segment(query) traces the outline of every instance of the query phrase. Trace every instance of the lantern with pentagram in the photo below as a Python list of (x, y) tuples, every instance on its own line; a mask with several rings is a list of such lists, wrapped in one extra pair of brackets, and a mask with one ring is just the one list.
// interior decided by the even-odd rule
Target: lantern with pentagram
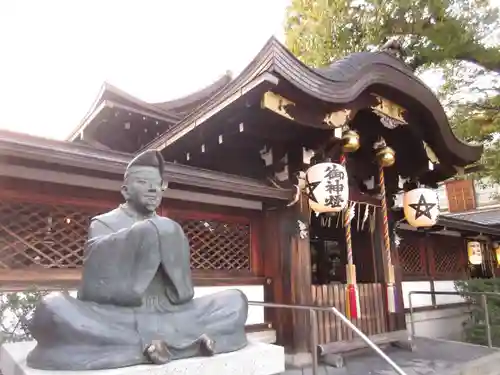
[(310, 208), (317, 213), (336, 212), (340, 212), (346, 207), (349, 196), (347, 171), (343, 165), (329, 162), (324, 162), (313, 165), (306, 171), (305, 182), (305, 191), (309, 199)]
[(403, 202), (404, 213), (407, 221), (411, 226), (419, 228), (420, 227), (431, 227), (436, 224), (439, 214), (439, 202), (437, 193), (433, 190), (425, 188), (418, 188), (404, 193)]

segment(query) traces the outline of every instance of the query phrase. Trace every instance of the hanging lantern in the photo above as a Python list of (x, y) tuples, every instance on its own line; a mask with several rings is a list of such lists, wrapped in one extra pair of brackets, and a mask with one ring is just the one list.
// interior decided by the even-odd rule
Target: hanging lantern
[(392, 166), (395, 162), (395, 152), (391, 147), (385, 146), (378, 149), (376, 151), (376, 156), (379, 163), (383, 168)]
[(348, 153), (354, 152), (358, 150), (360, 146), (359, 139), (359, 135), (356, 131), (350, 130), (346, 132), (345, 132), (342, 137), (343, 144), (342, 148), (343, 152)]
[(467, 243), (468, 257), (470, 264), (475, 265), (481, 265), (482, 263), (482, 254), (481, 243), (478, 241), (470, 241)]
[(346, 207), (349, 196), (347, 171), (343, 165), (329, 162), (324, 162), (313, 165), (306, 172), (306, 182), (305, 191), (309, 199), (310, 208), (317, 213), (336, 212), (340, 212)]
[(409, 225), (417, 228), (422, 227), (431, 227), (436, 224), (439, 214), (439, 201), (437, 193), (433, 190), (425, 188), (417, 188), (404, 193), (403, 200), (403, 206), (405, 217)]
[(495, 251), (496, 258), (497, 264), (497, 266), (500, 266), (500, 244), (497, 242), (493, 242), (492, 245), (492, 247)]

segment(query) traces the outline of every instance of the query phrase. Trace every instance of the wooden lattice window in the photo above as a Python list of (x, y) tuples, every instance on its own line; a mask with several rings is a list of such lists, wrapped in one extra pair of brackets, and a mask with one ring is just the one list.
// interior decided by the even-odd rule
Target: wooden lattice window
[(33, 267), (56, 268), (73, 268), (81, 266), (83, 258), (83, 249), (86, 239), (89, 220), (92, 216), (98, 213), (95, 209), (82, 209), (67, 205), (57, 205), (0, 201), (0, 269), (16, 269)]
[(398, 247), (398, 251), (399, 261), (401, 267), (404, 275), (412, 276), (419, 275), (424, 275), (426, 272), (425, 264), (425, 260), (420, 247), (420, 241), (417, 237), (409, 236), (402, 239)]
[[(83, 265), (83, 251), (87, 237), (89, 221), (94, 216), (107, 210), (76, 207), (71, 205), (0, 201), (0, 269), (20, 269), (33, 267), (54, 268), (77, 268)], [(191, 251), (191, 268), (199, 270), (250, 270), (250, 251), (251, 245), (250, 222), (232, 222), (228, 220), (196, 219), (184, 217), (171, 217), (180, 223), (190, 241)], [(206, 215), (197, 215), (202, 218)]]
[(181, 217), (176, 217), (174, 214), (172, 218), (181, 224), (190, 243), (191, 251), (191, 268), (198, 270), (222, 270), (226, 271), (235, 270), (250, 270), (251, 230), (250, 222), (234, 222), (224, 219), (197, 219)]
[(442, 236), (442, 238), (435, 236), (432, 241), (432, 273), (438, 275), (451, 275), (449, 276), (460, 274), (464, 269), (463, 258), (463, 254), (465, 251), (465, 246), (462, 240), (458, 238), (453, 238)]

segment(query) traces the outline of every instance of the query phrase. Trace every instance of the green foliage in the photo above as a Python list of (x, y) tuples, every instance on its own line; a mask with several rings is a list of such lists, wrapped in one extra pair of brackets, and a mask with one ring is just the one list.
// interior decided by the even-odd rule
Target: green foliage
[(292, 0), (287, 12), (286, 23), (286, 44), (296, 56), (309, 66), (324, 66), (353, 52), (373, 50), (392, 38), (396, 38), (402, 50), (401, 56), (418, 74), (430, 69), (442, 75), (444, 82), (438, 94), (449, 114), (453, 130), (458, 137), (468, 142), (475, 141), (486, 145), (486, 150), (482, 161), (487, 169), (480, 175), (491, 177), (491, 182), (500, 182), (500, 142), (497, 136), (500, 129), (500, 51), (498, 46), (500, 39), (500, 21), (499, 10), (491, 5), (488, 0), (392, 0), (388, 1), (372, 0)]
[[(474, 296), (467, 296), (466, 293), (473, 292), (500, 292), (500, 279), (475, 279), (455, 282), (456, 289), (464, 298), (470, 302), (472, 307), (469, 319), (464, 325), (464, 333), (466, 341), (474, 344), (487, 345), (487, 336), (486, 332), (484, 308), (483, 308), (480, 295)], [(500, 347), (500, 296), (487, 296), (487, 303), (491, 328), (492, 342), (494, 347)]]
[(0, 343), (7, 342), (25, 341), (30, 339), (31, 337), (25, 324), (25, 320), (33, 310), (40, 299), (45, 293), (39, 291), (35, 288), (30, 289), (22, 292), (8, 292), (0, 294)]
[(341, 58), (350, 53), (374, 48), (394, 36), (400, 37), (402, 43), (408, 52), (408, 58), (415, 68), (422, 65), (452, 60), (460, 60), (476, 62), (490, 70), (500, 71), (500, 51), (496, 48), (487, 46), (481, 41), (499, 26), (498, 10), (491, 7), (487, 0), (419, 0), (415, 1), (405, 0), (382, 1), (378, 0), (293, 0), (287, 11), (286, 28), (286, 43), (291, 50), (308, 65), (317, 66), (327, 65), (333, 60)]

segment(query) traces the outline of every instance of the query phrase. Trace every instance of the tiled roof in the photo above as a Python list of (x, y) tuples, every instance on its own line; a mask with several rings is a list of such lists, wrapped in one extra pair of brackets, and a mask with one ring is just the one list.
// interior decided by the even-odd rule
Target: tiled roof
[(451, 214), (446, 214), (442, 216), (444, 216), (452, 218), (461, 220), (468, 221), (484, 225), (500, 225), (500, 207), (497, 208), (478, 210), (468, 212)]

